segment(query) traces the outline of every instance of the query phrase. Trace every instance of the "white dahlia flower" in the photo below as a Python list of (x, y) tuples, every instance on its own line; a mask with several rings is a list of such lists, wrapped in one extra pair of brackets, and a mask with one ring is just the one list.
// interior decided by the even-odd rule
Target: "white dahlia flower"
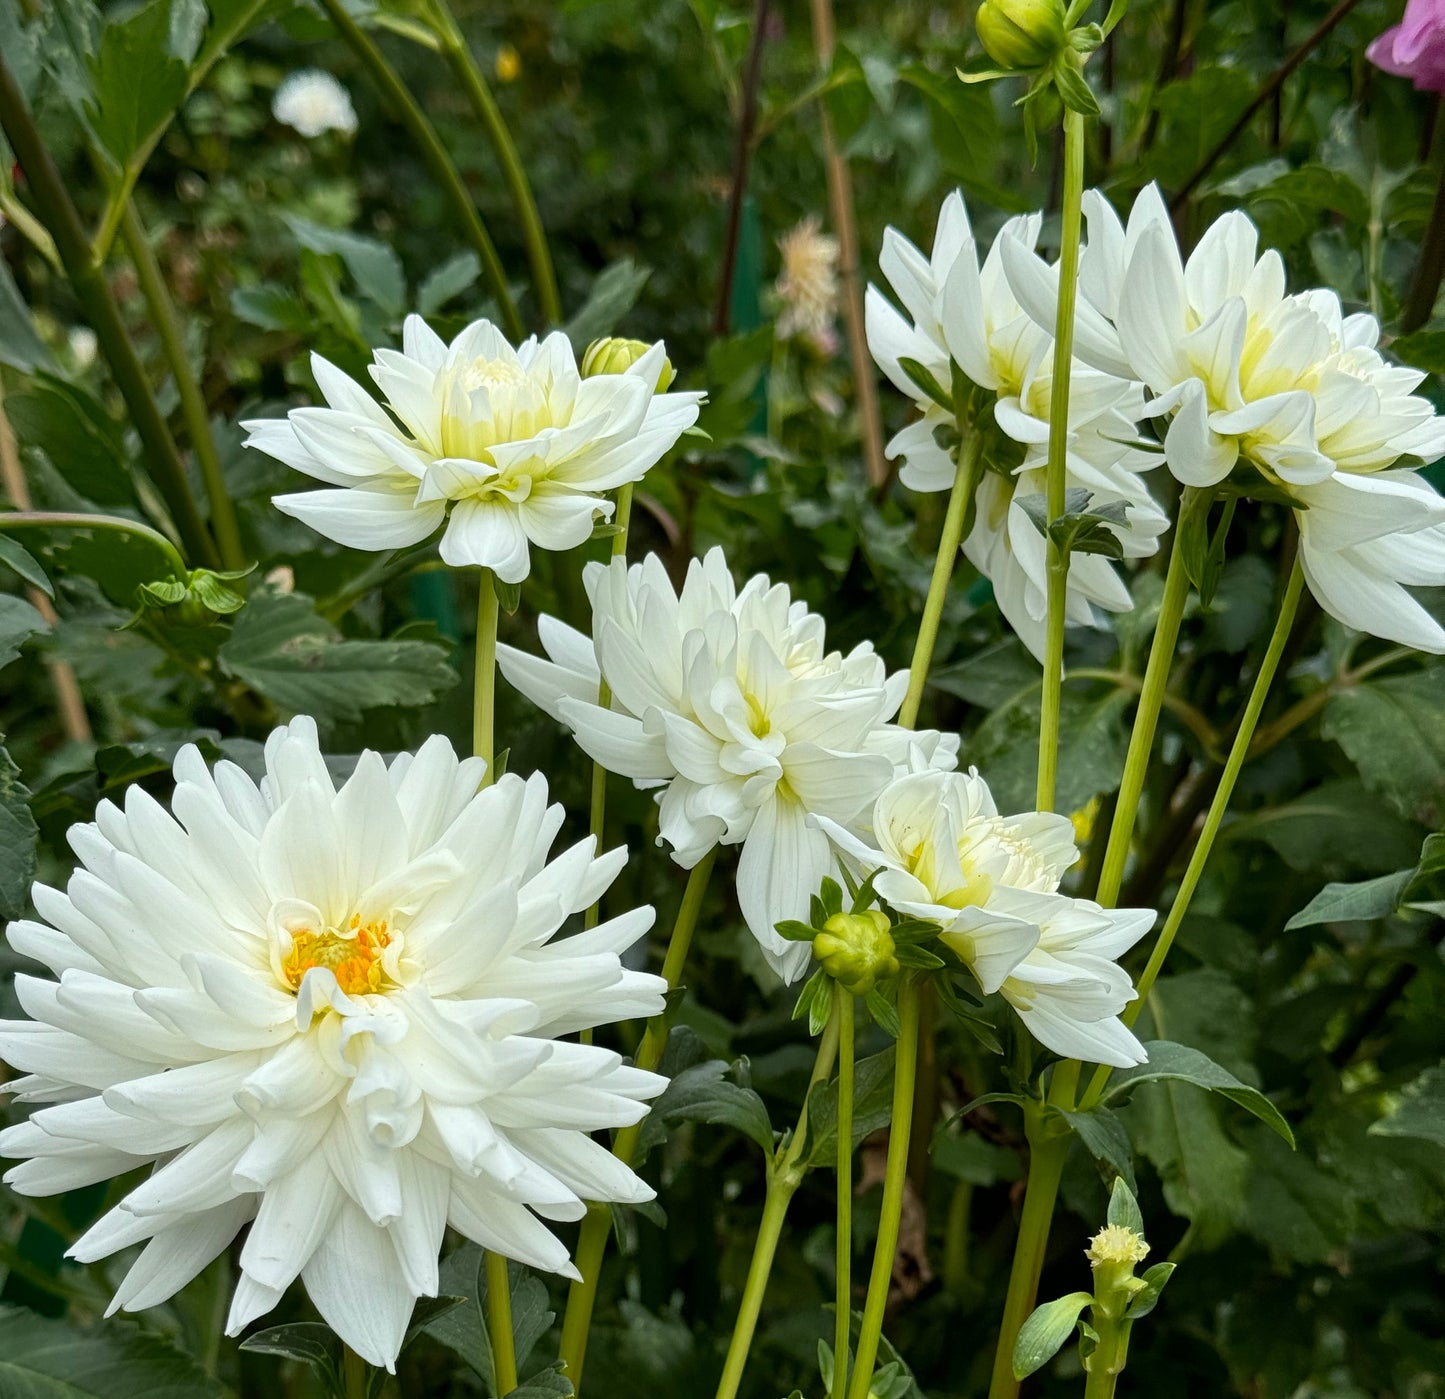
[(353, 135), (359, 125), (349, 92), (334, 76), (320, 69), (307, 69), (292, 73), (283, 80), (273, 97), (272, 114), (277, 121), (292, 128), (309, 140), (331, 130)]
[[(549, 661), (500, 645), (497, 660), (508, 681), (572, 731), (579, 745), (605, 768), (658, 791), (661, 835), (682, 867), (690, 869), (717, 845), (742, 845), (736, 886), (742, 913), (772, 967), (789, 982), (809, 966), (810, 948), (776, 933), (777, 922), (806, 917), (810, 899), (833, 866), (829, 841), (807, 818), (823, 814), (846, 826), (865, 813), (900, 764), (954, 763), (958, 741), (933, 734), (907, 735), (890, 721), (906, 690), (907, 674), (891, 676), (867, 642), (845, 655), (825, 650), (825, 621), (761, 574), (737, 590), (719, 548), (702, 560), (692, 560), (680, 595), (655, 554), (638, 564), (588, 564), (583, 579), (594, 609), (592, 638), (550, 617), (539, 618), (539, 635)], [(598, 706), (599, 682), (606, 679), (613, 707)]]
[[(1043, 656), (1047, 587), (1046, 540), (1018, 502), (1045, 489), (1054, 342), (1024, 311), (1003, 272), (1002, 251), (1011, 241), (1032, 250), (1042, 222), (1037, 214), (1010, 219), (980, 266), (963, 199), (956, 191), (943, 204), (932, 254), (928, 259), (894, 228), (886, 231), (880, 265), (909, 316), (901, 315), (874, 286), (868, 289), (866, 309), (870, 349), (885, 373), (921, 409), (921, 417), (889, 441), (887, 455), (904, 458), (899, 481), (918, 491), (949, 491), (956, 475), (955, 451), (938, 440), (957, 437), (955, 419), (911, 378), (901, 361), (914, 359), (945, 389), (952, 384), (954, 364), (981, 394), (972, 403), (972, 431), (982, 432), (985, 470), (976, 495), (977, 510), (962, 552), (992, 582), (1001, 613), (1033, 653)], [(1143, 393), (1132, 380), (1076, 364), (1072, 369), (1066, 486), (1089, 491), (1094, 508), (1123, 504), (1125, 521), (1113, 529), (1129, 559), (1153, 555), (1169, 521), (1152, 499), (1139, 475), (1158, 459), (1127, 444), (1138, 435), (1135, 424), (1144, 411)], [(1096, 625), (1095, 608), (1130, 610), (1132, 598), (1107, 558), (1080, 552), (1070, 558), (1068, 621)]]
[(898, 912), (939, 926), (940, 938), (969, 966), (984, 993), (1000, 992), (1040, 1042), (1063, 1056), (1123, 1067), (1145, 1061), (1142, 1045), (1117, 1017), (1133, 997), (1132, 982), (1114, 960), (1146, 933), (1154, 918), (1151, 910), (1111, 910), (1057, 893), (1062, 877), (1077, 859), (1072, 821), (1046, 812), (1001, 817), (985, 781), (974, 772), (922, 772), (899, 777), (881, 793), (873, 810), (871, 843), (823, 816), (815, 819), (860, 876), (877, 872), (873, 888)]
[(34, 888), (39, 920), (10, 925), (11, 946), (51, 968), (55, 981), (19, 975), (15, 991), (31, 1020), (0, 1022), (0, 1056), (21, 1073), (6, 1089), (43, 1106), (0, 1135), (0, 1155), (26, 1159), (4, 1177), (18, 1192), (46, 1196), (152, 1165), (153, 1171), (77, 1241), (71, 1255), (87, 1263), (144, 1242), (111, 1306), (136, 1311), (172, 1296), (249, 1225), (227, 1327), (231, 1335), (274, 1306), (297, 1276), (331, 1328), (370, 1363), (392, 1366), (417, 1298), (437, 1294), (439, 1249), (448, 1224), (491, 1251), (574, 1277), (567, 1251), (542, 1221), (582, 1218), (585, 1200), (643, 1201), (653, 1192), (587, 1134), (636, 1122), (666, 1082), (604, 1049), (557, 1039), (582, 1028), (662, 1010), (664, 982), (623, 968), (618, 955), (650, 927), (652, 909), (637, 909), (581, 935), (554, 938), (566, 918), (596, 901), (626, 860), (625, 848), (595, 858), (590, 837), (548, 863), (547, 852), (564, 818), (540, 778), (505, 777), (479, 792), (485, 764), (459, 759), (441, 737), (390, 763), (368, 751), (338, 792), (327, 770), (312, 721), (301, 718), (270, 736), (260, 787), (230, 762), (209, 771), (193, 746), (178, 754), (172, 813), (136, 786), (69, 834), (80, 864), (65, 890)]
[(328, 406), (293, 409), (284, 420), (249, 420), (247, 443), (331, 487), (276, 497), (274, 504), (330, 538), (352, 547), (382, 551), (418, 543), (447, 521), (439, 552), (447, 564), (491, 567), (503, 582), (519, 583), (530, 571), (530, 545), (555, 551), (572, 548), (589, 538), (597, 520), (613, 513), (605, 492), (641, 478), (696, 420), (701, 393), (656, 393), (667, 360), (661, 341), (623, 372), (581, 376), (571, 344), (559, 331), (514, 349), (490, 322), (475, 321), (447, 345), (415, 314), (404, 322), (402, 351), (378, 350), (370, 373), (385, 397), (385, 408), (352, 379), (317, 355), (311, 366)]

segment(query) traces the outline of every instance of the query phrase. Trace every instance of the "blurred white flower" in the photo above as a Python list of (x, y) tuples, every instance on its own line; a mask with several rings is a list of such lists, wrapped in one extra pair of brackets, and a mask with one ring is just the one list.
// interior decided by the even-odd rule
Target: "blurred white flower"
[(260, 787), (227, 761), (210, 771), (192, 746), (178, 754), (172, 814), (136, 786), (69, 834), (81, 864), (64, 892), (36, 885), (37, 920), (10, 925), (11, 947), (51, 968), (58, 981), (18, 975), (15, 992), (31, 1020), (0, 1022), (0, 1055), (23, 1075), (5, 1086), (27, 1102), (54, 1103), (0, 1134), (0, 1155), (26, 1159), (4, 1178), (22, 1194), (51, 1195), (153, 1164), (155, 1170), (77, 1241), (71, 1254), (86, 1263), (149, 1240), (118, 1288), (111, 1310), (149, 1308), (185, 1285), (250, 1222), (227, 1328), (232, 1335), (274, 1306), (298, 1275), (329, 1326), (370, 1363), (392, 1366), (418, 1296), (436, 1295), (438, 1255), (447, 1226), (512, 1259), (575, 1277), (566, 1249), (541, 1220), (582, 1218), (585, 1200), (643, 1201), (654, 1193), (587, 1134), (636, 1122), (666, 1080), (625, 1065), (616, 1053), (556, 1038), (593, 1025), (660, 1012), (664, 982), (624, 968), (618, 955), (648, 930), (653, 911), (643, 907), (579, 935), (553, 940), (566, 917), (594, 903), (627, 859), (625, 848), (594, 858), (591, 838), (547, 861), (564, 812), (548, 803), (544, 779), (507, 776), (479, 792), (485, 764), (459, 759), (441, 737), (390, 763), (368, 751), (338, 792), (308, 718), (272, 734)]
[[(680, 865), (690, 869), (717, 845), (742, 845), (736, 886), (742, 913), (771, 965), (789, 982), (809, 966), (810, 947), (780, 937), (774, 924), (807, 916), (808, 903), (833, 865), (828, 839), (806, 819), (820, 813), (846, 825), (863, 815), (902, 762), (952, 762), (957, 743), (929, 733), (910, 736), (889, 722), (906, 690), (906, 673), (887, 677), (883, 662), (866, 642), (845, 656), (825, 650), (825, 621), (761, 574), (737, 590), (720, 549), (692, 561), (680, 595), (655, 554), (638, 564), (588, 565), (583, 577), (593, 608), (592, 638), (548, 616), (538, 620), (545, 661), (502, 645), (497, 659), (508, 681), (573, 731), (579, 745), (605, 768), (658, 791), (661, 836)], [(614, 700), (611, 710), (598, 707), (598, 686), (605, 677)]]
[[(1032, 250), (1042, 221), (1037, 214), (1009, 220), (980, 267), (963, 199), (956, 191), (943, 204), (932, 254), (928, 259), (894, 228), (886, 230), (880, 264), (911, 320), (900, 314), (874, 286), (868, 289), (866, 312), (870, 349), (888, 377), (917, 403), (922, 415), (888, 443), (888, 456), (904, 458), (900, 481), (918, 491), (949, 491), (957, 473), (953, 449), (939, 442), (957, 438), (955, 418), (910, 377), (903, 360), (920, 363), (940, 386), (951, 392), (955, 363), (969, 386), (984, 391), (973, 404), (971, 431), (985, 433), (984, 463), (973, 526), (962, 547), (966, 557), (991, 581), (1001, 612), (1034, 655), (1043, 655), (1047, 582), (1045, 538), (1017, 501), (1044, 491), (1052, 385), (1053, 341), (1024, 311), (1003, 272), (1003, 249), (1012, 242)], [(1114, 529), (1128, 558), (1152, 556), (1169, 521), (1154, 503), (1138, 474), (1157, 464), (1157, 458), (1130, 445), (1144, 410), (1143, 393), (1132, 380), (1076, 364), (1072, 370), (1066, 486), (1090, 491), (1093, 508), (1124, 504), (1126, 523)], [(1130, 595), (1105, 557), (1080, 552), (1071, 557), (1067, 608), (1071, 623), (1095, 625), (1095, 606), (1118, 611), (1132, 607)]]
[(285, 420), (251, 420), (246, 443), (333, 487), (276, 497), (274, 504), (328, 537), (355, 548), (382, 550), (414, 545), (447, 521), (439, 552), (447, 564), (491, 567), (504, 582), (519, 583), (530, 572), (530, 545), (560, 551), (583, 543), (614, 507), (603, 493), (641, 478), (696, 419), (701, 393), (654, 393), (666, 359), (661, 341), (623, 372), (580, 376), (571, 344), (561, 332), (513, 348), (489, 321), (474, 322), (447, 345), (415, 314), (403, 324), (403, 350), (378, 350), (370, 372), (385, 397), (385, 409), (358, 384), (318, 355), (312, 358), (313, 371), (328, 406), (293, 409)]
[(334, 76), (320, 69), (306, 69), (287, 75), (273, 97), (272, 114), (277, 121), (292, 128), (309, 140), (332, 130), (352, 134), (358, 129), (357, 117), (348, 91)]
[(1151, 910), (1106, 910), (1094, 903), (1057, 894), (1060, 882), (1077, 857), (1071, 819), (1043, 812), (1001, 817), (985, 781), (974, 772), (922, 772), (899, 777), (881, 793), (873, 810), (871, 843), (826, 817), (814, 818), (861, 877), (878, 871), (873, 888), (899, 913), (937, 925), (941, 939), (969, 966), (984, 993), (1000, 992), (1039, 1041), (1061, 1055), (1120, 1066), (1144, 1062), (1143, 1047), (1117, 1017), (1134, 995), (1131, 981), (1114, 961), (1149, 929), (1154, 916)]
[(783, 308), (775, 330), (780, 339), (802, 338), (808, 341), (822, 353), (829, 353), (837, 347), (835, 316), (839, 292), (838, 272), (839, 244), (835, 238), (821, 232), (820, 219), (809, 214), (778, 242), (783, 268), (773, 288)]
[(83, 370), (89, 368), (95, 361), (98, 350), (98, 340), (94, 331), (84, 326), (77, 326), (70, 329), (67, 336), (69, 349), (77, 368)]

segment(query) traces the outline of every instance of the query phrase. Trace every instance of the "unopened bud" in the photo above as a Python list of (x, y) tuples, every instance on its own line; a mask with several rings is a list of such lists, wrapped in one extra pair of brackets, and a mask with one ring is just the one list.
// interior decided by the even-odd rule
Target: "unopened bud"
[(990, 58), (1002, 68), (1014, 71), (1033, 71), (1046, 67), (1066, 44), (1064, 0), (984, 0), (977, 13), (976, 26), (979, 39)]
[(899, 966), (887, 916), (877, 909), (859, 913), (837, 913), (830, 917), (813, 940), (813, 954), (826, 973), (856, 995), (866, 995), (877, 983), (898, 974)]
[[(583, 355), (580, 371), (583, 378), (606, 374), (620, 374), (625, 372), (649, 353), (654, 347), (639, 340), (614, 337), (593, 341)], [(665, 392), (676, 377), (676, 372), (669, 359), (663, 356), (654, 392)]]

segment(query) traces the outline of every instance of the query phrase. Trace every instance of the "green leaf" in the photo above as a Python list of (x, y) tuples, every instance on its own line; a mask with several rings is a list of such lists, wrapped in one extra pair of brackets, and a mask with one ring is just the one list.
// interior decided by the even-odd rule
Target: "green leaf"
[(1334, 694), (1325, 709), (1321, 730), (1324, 737), (1338, 742), (1359, 771), (1366, 785), (1386, 798), (1397, 812), (1432, 829), (1445, 825), (1445, 667), (1436, 665), (1424, 670), (1347, 687)]
[(118, 165), (126, 166), (145, 146), (150, 133), (170, 119), (187, 92), (187, 64), (171, 52), (171, 0), (151, 0), (140, 8), (105, 25), (92, 65), (94, 101), (88, 115), (97, 136)]
[(1445, 1066), (1437, 1065), (1429, 1068), (1405, 1088), (1386, 1116), (1372, 1124), (1368, 1130), (1371, 1135), (1380, 1136), (1417, 1138), (1445, 1148)]
[(1285, 924), (1285, 931), (1332, 922), (1369, 921), (1390, 916), (1398, 909), (1406, 889), (1414, 876), (1414, 870), (1406, 870), (1355, 883), (1330, 882), (1308, 904)]
[(12, 569), (26, 582), (53, 599), (55, 595), (53, 585), (45, 571), (35, 558), (15, 540), (0, 532), (0, 563)]
[[(487, 1320), (487, 1283), (484, 1252), (476, 1243), (466, 1242), (441, 1261), (439, 1276), (439, 1293), (459, 1298), (460, 1303), (441, 1314), (414, 1321), (412, 1325), (452, 1351), (478, 1374), (489, 1392), (495, 1392), (494, 1361)], [(517, 1364), (523, 1365), (555, 1319), (545, 1285), (522, 1265), (511, 1262), (508, 1269)]]
[(348, 231), (328, 228), (294, 214), (286, 214), (283, 218), (302, 247), (318, 254), (335, 254), (340, 256), (359, 293), (372, 301), (387, 315), (399, 315), (406, 305), (406, 283), (400, 260), (392, 249), (378, 240)]
[(1125, 1312), (1125, 1320), (1136, 1321), (1152, 1312), (1156, 1306), (1163, 1289), (1178, 1265), (1171, 1262), (1161, 1262), (1148, 1268), (1139, 1278), (1146, 1286), (1132, 1298)]
[(16, 918), (23, 912), (36, 868), (36, 847), (38, 831), (29, 806), (30, 790), (21, 782), (19, 770), (4, 747), (0, 745), (0, 921)]
[[(267, 1328), (244, 1339), (239, 1346), (241, 1350), (295, 1360), (310, 1366), (330, 1392), (337, 1395), (344, 1393), (344, 1345), (329, 1327), (320, 1322), (300, 1322)], [(372, 1384), (368, 1384), (368, 1397), (374, 1392)], [(369, 1378), (378, 1372), (369, 1372)]]
[(0, 1394), (7, 1399), (220, 1399), (225, 1392), (221, 1383), (162, 1339), (121, 1321), (109, 1321), (86, 1331), (67, 1321), (47, 1319), (20, 1308), (4, 1307), (0, 1309)]
[[(855, 1064), (852, 1136), (855, 1149), (867, 1137), (887, 1124), (891, 1116), (895, 1048), (890, 1046), (880, 1053), (860, 1060)], [(832, 1165), (836, 1155), (837, 1130), (838, 1085), (836, 1077), (813, 1088), (808, 1101), (808, 1132), (806, 1165)]]
[(1052, 71), (1052, 78), (1061, 99), (1067, 108), (1086, 117), (1097, 117), (1100, 113), (1099, 104), (1080, 68), (1076, 66), (1065, 57), (1056, 63)]
[(299, 333), (311, 330), (314, 326), (314, 317), (304, 301), (289, 288), (273, 282), (264, 282), (254, 285), (234, 288), (230, 295), (230, 307), (238, 318), (261, 329)]
[(594, 282), (586, 302), (563, 328), (579, 354), (591, 341), (611, 335), (635, 304), (651, 274), (650, 268), (636, 264), (630, 259), (623, 259), (606, 268)]
[(1085, 1292), (1076, 1292), (1038, 1306), (1020, 1328), (1013, 1352), (1013, 1374), (1018, 1380), (1033, 1374), (1057, 1354), (1072, 1333), (1084, 1309), (1093, 1303), (1092, 1294)]
[(11, 594), (0, 594), (0, 669), (20, 657), (22, 647), (35, 636), (47, 634), (51, 628), (42, 615), (27, 601)]
[(1394, 339), (1390, 345), (1391, 353), (1414, 367), (1436, 374), (1445, 373), (1445, 329), (1417, 331)]
[(1156, 1039), (1143, 1045), (1149, 1057), (1147, 1064), (1115, 1070), (1103, 1101), (1108, 1102), (1126, 1096), (1140, 1083), (1164, 1081), (1186, 1082), (1223, 1096), (1257, 1117), (1292, 1146), (1294, 1142), (1293, 1132), (1276, 1107), (1258, 1090), (1244, 1083), (1196, 1048)]
[(555, 1368), (539, 1372), (523, 1381), (517, 1388), (509, 1392), (505, 1399), (563, 1399), (574, 1394), (573, 1385)]
[(453, 256), (435, 268), (420, 284), (416, 298), (416, 309), (423, 317), (433, 314), (476, 282), (481, 272), (480, 261), (476, 253), (468, 249)]
[(52, 363), (50, 354), (34, 327), (30, 312), (16, 286), (6, 261), (0, 258), (0, 363), (27, 374)]
[(1141, 1237), (1145, 1235), (1144, 1222), (1133, 1189), (1121, 1176), (1113, 1182), (1107, 1214), (1107, 1224), (1126, 1227)]
[(57, 564), (67, 572), (90, 578), (98, 584), (107, 598), (123, 607), (135, 607), (138, 590), (147, 583), (171, 576), (175, 566), (171, 556), (147, 536), (112, 529), (98, 528), (66, 533), (64, 543), (55, 549)]
[(1055, 1108), (1076, 1133), (1085, 1147), (1095, 1159), (1109, 1166), (1117, 1176), (1116, 1185), (1127, 1182), (1129, 1188), (1133, 1189), (1135, 1185), (1132, 1148), (1127, 1130), (1118, 1115), (1101, 1106), (1088, 1111), (1068, 1111)]
[(38, 448), (73, 489), (88, 500), (104, 506), (133, 505), (136, 498), (119, 425), (90, 393), (57, 377), (41, 373), (24, 392), (7, 397), (5, 407), (20, 445)]
[(977, 707), (992, 710), (1041, 685), (1041, 665), (1015, 637), (1010, 637), (976, 653), (967, 660), (934, 671), (929, 678), (930, 684)]
[(1094, 507), (1092, 493), (1079, 487), (1066, 490), (1065, 511), (1050, 520), (1046, 497), (1040, 493), (1015, 498), (1018, 504), (1042, 535), (1051, 540), (1066, 559), (1073, 552), (1098, 554), (1116, 560), (1123, 558), (1123, 543), (1116, 530), (1127, 525), (1127, 508), (1125, 502), (1117, 501)]
[(640, 1148), (643, 1153), (665, 1140), (667, 1123), (687, 1121), (730, 1126), (756, 1143), (768, 1154), (773, 1150), (774, 1137), (766, 1106), (750, 1084), (746, 1059), (731, 1064), (715, 1059), (690, 1066), (675, 1076), (661, 1096), (655, 1100), (643, 1127)]
[(427, 705), (457, 682), (445, 648), (429, 642), (410, 640), (369, 641), (344, 639), (333, 625), (315, 613), (313, 601), (302, 594), (265, 591), (257, 593), (237, 616), (233, 632), (217, 653), (222, 669), (291, 712), (309, 714), (323, 722), (358, 718), (369, 709), (385, 706)]

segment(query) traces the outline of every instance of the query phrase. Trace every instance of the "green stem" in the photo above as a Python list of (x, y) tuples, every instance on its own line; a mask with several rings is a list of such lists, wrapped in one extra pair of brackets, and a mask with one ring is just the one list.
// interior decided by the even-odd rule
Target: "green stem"
[(518, 1377), (507, 1258), (503, 1255), (489, 1251), (485, 1255), (488, 1304), (488, 1325), (493, 1354), (495, 1389), (498, 1396), (509, 1395), (518, 1385)]
[(1096, 1346), (1084, 1363), (1087, 1376), (1083, 1399), (1114, 1399), (1118, 1377), (1126, 1367), (1132, 1323), (1111, 1315), (1096, 1301), (1091, 1313), (1091, 1320), (1098, 1339)]
[(121, 222), (121, 231), (136, 272), (137, 280), (174, 381), (190, 441), (205, 487), (210, 507), (211, 525), (226, 569), (242, 569), (246, 562), (233, 503), (228, 492), (202, 392), (192, 371), (173, 304), (159, 263), (132, 200), (126, 202)]
[[(611, 1211), (606, 1205), (593, 1205), (581, 1225), (574, 1263), (581, 1277), (571, 1283), (563, 1321), (560, 1350), (566, 1376), (572, 1385), (574, 1394), (580, 1394), (586, 1350), (602, 1264), (611, 1228)], [(691, 870), (668, 945), (662, 973), (669, 991), (675, 990), (680, 983), (716, 856), (716, 847)], [(660, 1063), (668, 1032), (668, 1010), (650, 1019), (634, 1059), (637, 1067), (651, 1071)], [(641, 1123), (619, 1130), (613, 1141), (612, 1154), (626, 1166), (632, 1163), (641, 1131)]]
[(0, 54), (0, 122), (26, 174), (33, 197), (55, 245), (76, 296), (109, 363), (115, 384), (126, 404), (155, 478), (188, 554), (200, 565), (217, 567), (220, 557), (192, 496), (181, 456), (149, 385), (100, 266), (95, 257), (63, 179), (37, 129), (29, 107), (4, 57)]
[(101, 529), (130, 534), (144, 539), (165, 555), (176, 577), (184, 579), (189, 575), (185, 562), (173, 543), (157, 530), (143, 523), (121, 517), (77, 512), (29, 511), (0, 512), (0, 531), (28, 528), (47, 528)]
[(1069, 1143), (1067, 1136), (1045, 1137), (1035, 1129), (1030, 1131), (1031, 1148), (1025, 1198), (1007, 1290), (988, 1399), (1016, 1399), (1020, 1385), (1013, 1372), (1013, 1354), (1018, 1332), (1033, 1309), (1043, 1265), (1053, 1211)]
[[(1059, 286), (1054, 335), (1046, 490), (1048, 517), (1051, 522), (1065, 513), (1072, 351), (1078, 272), (1085, 147), (1085, 120), (1079, 112), (1064, 109), (1064, 173)], [(1056, 795), (1069, 558), (1052, 537), (1047, 540), (1047, 613), (1036, 803), (1040, 811), (1052, 811)]]
[(1159, 715), (1162, 708), (1189, 588), (1180, 527), (1176, 525), (1161, 603), (1131, 735), (1113, 821), (1111, 825), (1096, 900), (1105, 907), (1114, 907), (1121, 887), (1150, 758)]
[(528, 178), (500, 109), (454, 17), (445, 0), (432, 0), (431, 11), (442, 51), (493, 146), (518, 216), (543, 319), (554, 326), (562, 321), (560, 298), (548, 243)]
[(809, 1103), (814, 1088), (828, 1078), (837, 1055), (841, 1032), (841, 1019), (835, 1008), (820, 1040), (811, 1077), (795, 1129), (769, 1163), (764, 1209), (722, 1374), (715, 1399), (736, 1399), (748, 1358), (777, 1247), (790, 1203), (806, 1171), (803, 1160), (806, 1147)]
[(520, 339), (525, 332), (497, 252), (456, 167), (437, 134), (435, 128), (378, 45), (354, 19), (342, 0), (319, 0), (338, 33), (352, 49), (407, 130), (461, 220), (485, 270), (509, 337)]
[(964, 537), (983, 463), (981, 434), (970, 433), (960, 451), (954, 483), (951, 490), (930, 584), (910, 665), (908, 688), (897, 720), (905, 729), (915, 726), (936, 645), (943, 609), (957, 554)]
[[(11, 226), (34, 247), (55, 272), (63, 274), (64, 270), (53, 240), (48, 232), (12, 191), (0, 182), (0, 213)], [(0, 174), (0, 181), (4, 181), (4, 176)]]
[(918, 1046), (920, 985), (911, 977), (905, 976), (899, 983), (898, 1004), (900, 1031), (897, 1041), (891, 1118), (880, 1220), (852, 1378), (848, 1393), (850, 1399), (869, 1399), (896, 1254), (907, 1175)]
[(343, 1345), (342, 1376), (342, 1399), (367, 1399), (369, 1386), (369, 1364), (348, 1346)]
[[(608, 772), (602, 763), (594, 761), (591, 782), (589, 830), (594, 839), (595, 849), (601, 851), (605, 832), (605, 811)], [(612, 537), (611, 558), (625, 558), (626, 554), (633, 494), (633, 483), (626, 483), (617, 490), (614, 518), (618, 530)], [(600, 917), (600, 898), (584, 913), (584, 927), (589, 929), (596, 926)], [(606, 679), (599, 680), (598, 707), (608, 709), (611, 703), (611, 691)]]
[(499, 604), (493, 571), (484, 567), (481, 571), (475, 646), (475, 668), (473, 716), (473, 752), (486, 760), (487, 768), (484, 784), (493, 782), (494, 749), (495, 661), (499, 612)]
[(836, 1236), (835, 1270), (836, 1274), (835, 1307), (834, 1365), (831, 1399), (845, 1399), (847, 1385), (852, 1292), (851, 1283), (852, 1246), (851, 1242), (854, 1072), (855, 1006), (853, 994), (839, 982), (834, 982), (834, 1014), (839, 1024), (837, 1133)]

